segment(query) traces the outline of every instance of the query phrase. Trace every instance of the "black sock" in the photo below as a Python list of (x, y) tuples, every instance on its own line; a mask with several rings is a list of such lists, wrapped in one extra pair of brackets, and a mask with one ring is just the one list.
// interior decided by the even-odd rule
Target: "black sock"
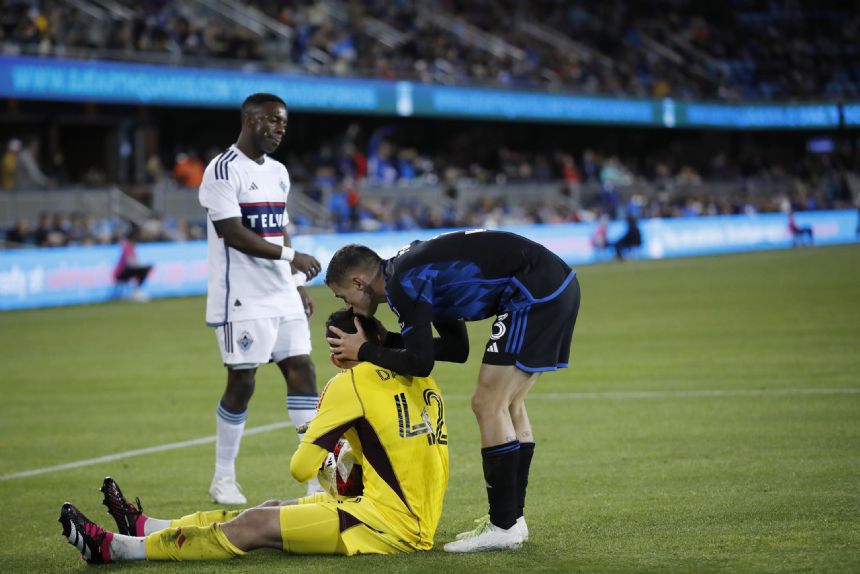
[(516, 523), (518, 503), (517, 490), (517, 479), (520, 443), (516, 440), (511, 442), (482, 449), (484, 477), (487, 485), (490, 519), (495, 526), (506, 529), (510, 528)]
[(524, 511), (526, 492), (528, 484), (528, 477), (531, 463), (535, 447), (535, 443), (520, 443), (520, 447), (518, 463), (517, 489), (518, 493), (518, 503), (517, 518), (524, 516)]

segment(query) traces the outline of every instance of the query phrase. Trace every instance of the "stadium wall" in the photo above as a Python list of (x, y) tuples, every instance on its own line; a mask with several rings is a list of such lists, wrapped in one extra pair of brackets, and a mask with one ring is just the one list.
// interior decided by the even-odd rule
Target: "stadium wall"
[[(124, 296), (124, 288), (115, 286), (112, 273), (121, 250), (115, 246), (30, 249), (0, 251), (0, 310), (6, 310), (104, 302)], [(655, 259), (772, 249), (792, 248), (793, 243), (785, 214), (747, 215), (642, 220), (640, 224), (643, 240), (642, 247), (630, 255), (635, 258)], [(143, 289), (151, 297), (165, 297), (198, 295), (206, 293), (207, 273), (207, 251), (205, 241), (196, 242), (139, 244), (137, 251), (140, 260), (154, 265), (154, 269)], [(591, 223), (514, 226), (502, 228), (526, 236), (548, 247), (572, 265), (588, 264), (611, 259), (613, 255), (612, 249), (595, 249), (590, 241), (596, 227)], [(401, 247), (416, 239), (428, 239), (438, 234), (440, 230), (296, 236), (293, 243), (297, 250), (313, 254), (323, 265), (323, 272), (334, 251), (348, 243), (361, 243), (370, 246), (384, 257), (392, 256)], [(812, 226), (816, 245), (840, 244), (857, 242), (858, 213), (854, 210), (800, 212), (795, 216), (799, 226)], [(611, 242), (626, 232), (626, 222), (620, 221), (609, 224), (608, 235)], [(320, 277), (313, 282), (320, 285)]]

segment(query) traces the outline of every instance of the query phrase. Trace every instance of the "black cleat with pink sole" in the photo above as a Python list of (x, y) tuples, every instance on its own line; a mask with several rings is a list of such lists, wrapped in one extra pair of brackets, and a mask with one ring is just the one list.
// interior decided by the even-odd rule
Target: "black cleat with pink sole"
[(126, 499), (115, 480), (110, 477), (106, 477), (100, 490), (104, 497), (102, 502), (108, 509), (108, 513), (116, 521), (118, 533), (129, 536), (144, 536), (144, 534), (139, 526), (140, 517), (143, 516), (141, 503), (139, 498), (136, 499), (136, 505)]
[(92, 564), (102, 564), (111, 563), (110, 544), (114, 534), (105, 530), (91, 521), (73, 505), (67, 502), (62, 506), (59, 521), (62, 525), (64, 537), (81, 553), (81, 558)]

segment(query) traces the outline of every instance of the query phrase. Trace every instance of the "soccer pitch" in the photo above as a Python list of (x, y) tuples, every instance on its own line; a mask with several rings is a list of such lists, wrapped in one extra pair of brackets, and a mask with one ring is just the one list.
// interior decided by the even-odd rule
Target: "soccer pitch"
[[(527, 401), (537, 440), (526, 511), (532, 539), (518, 552), (470, 555), (446, 555), (440, 547), (486, 511), (478, 432), (468, 403), (490, 322), (470, 325), (472, 352), (467, 366), (438, 363), (433, 373), (446, 395), (450, 442), (451, 478), (434, 551), (397, 557), (297, 557), (266, 550), (226, 563), (128, 564), (106, 567), (125, 572), (452, 572), (859, 572), (860, 560), (860, 245), (653, 262), (633, 261), (581, 267), (582, 307), (574, 339), (572, 368), (542, 377)], [(78, 572), (87, 568), (62, 536), (57, 519), (62, 502), (71, 501), (90, 517), (110, 527), (98, 490), (103, 476), (113, 475), (129, 497), (139, 496), (148, 515), (167, 519), (210, 507), (207, 490), (213, 467), (213, 441), (186, 442), (213, 436), (215, 409), (226, 379), (213, 335), (204, 324), (204, 298), (0, 313), (2, 455), (0, 465), (0, 572)], [(251, 502), (301, 495), (302, 488), (289, 477), (289, 460), (296, 444), (295, 430), (283, 425), (244, 437), (237, 476)], [(287, 422), (284, 384), (275, 366), (261, 367), (247, 428)], [(336, 370), (328, 363), (321, 323), (338, 302), (323, 288), (315, 288), (314, 351), (320, 389)], [(116, 460), (87, 464), (87, 460), (117, 454)], [(136, 456), (121, 453), (161, 446)]]

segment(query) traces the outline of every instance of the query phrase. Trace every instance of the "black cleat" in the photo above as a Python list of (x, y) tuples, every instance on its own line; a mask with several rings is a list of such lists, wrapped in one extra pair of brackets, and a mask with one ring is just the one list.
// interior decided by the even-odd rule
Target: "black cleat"
[(92, 564), (103, 564), (112, 562), (110, 551), (110, 544), (113, 538), (113, 534), (105, 530), (91, 521), (74, 506), (67, 502), (62, 506), (59, 520), (63, 528), (63, 534), (66, 538), (81, 554), (81, 558)]
[(104, 496), (102, 504), (108, 508), (108, 513), (116, 521), (118, 532), (121, 534), (131, 536), (144, 536), (142, 528), (138, 529), (138, 523), (141, 516), (143, 516), (141, 503), (139, 498), (136, 498), (136, 505), (126, 499), (115, 480), (110, 477), (106, 477), (100, 490)]

